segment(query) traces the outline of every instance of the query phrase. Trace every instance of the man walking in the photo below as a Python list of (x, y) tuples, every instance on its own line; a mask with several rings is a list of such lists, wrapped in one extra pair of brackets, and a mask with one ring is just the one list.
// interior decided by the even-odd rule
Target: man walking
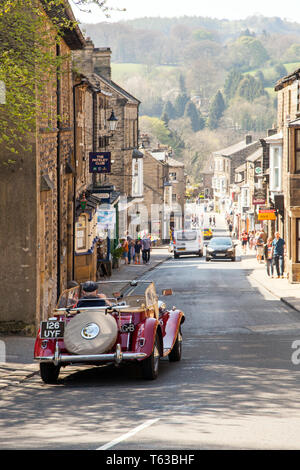
[(283, 278), (284, 276), (284, 265), (285, 245), (285, 241), (282, 237), (281, 239), (279, 232), (275, 232), (275, 237), (272, 243), (273, 251), (273, 256), (274, 262), (276, 269), (277, 274), (277, 278)]
[(150, 260), (151, 241), (150, 236), (146, 237), (146, 235), (142, 240), (142, 253), (143, 263), (145, 264), (149, 264)]

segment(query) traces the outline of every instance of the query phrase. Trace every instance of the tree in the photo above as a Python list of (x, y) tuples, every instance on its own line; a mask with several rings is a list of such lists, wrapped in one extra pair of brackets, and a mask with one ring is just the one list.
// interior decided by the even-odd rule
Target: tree
[(179, 85), (180, 91), (182, 95), (186, 95), (187, 93), (186, 85), (185, 83), (185, 79), (183, 75), (181, 74), (180, 73), (179, 80)]
[(177, 119), (183, 116), (185, 108), (186, 105), (189, 100), (188, 96), (185, 94), (179, 94), (176, 98), (174, 106)]
[(209, 111), (208, 122), (208, 126), (211, 130), (217, 128), (219, 124), (219, 121), (223, 114), (225, 109), (225, 103), (221, 91), (219, 90), (216, 94), (211, 104)]
[(257, 39), (250, 36), (242, 36), (229, 46), (229, 51), (233, 65), (236, 67), (246, 71), (252, 68), (256, 68), (262, 66), (269, 59), (269, 55), (261, 42)]
[[(55, 43), (59, 44), (64, 34), (77, 26), (77, 22), (66, 15), (65, 10), (66, 5), (64, 0), (2, 0), (0, 12), (0, 80), (2, 92), (5, 88), (5, 94), (0, 101), (0, 144), (3, 155), (17, 155), (31, 148), (30, 142), (32, 134), (35, 130), (37, 116), (44, 117), (43, 102), (47, 86), (52, 86), (51, 77), (62, 71), (64, 61), (69, 61), (70, 57), (57, 57)], [(72, 0), (81, 8), (86, 8), (92, 3), (99, 6), (106, 15), (111, 9), (107, 0)], [(13, 163), (12, 157), (3, 162), (7, 164)]]
[(172, 103), (169, 100), (165, 102), (163, 109), (163, 114), (165, 114), (167, 115), (169, 119), (176, 119), (176, 112), (174, 107)]
[(205, 121), (197, 109), (195, 105), (192, 101), (189, 101), (186, 105), (184, 115), (185, 119), (189, 121), (194, 132), (198, 132), (199, 130), (203, 129), (205, 125)]
[(246, 75), (240, 83), (237, 91), (237, 95), (251, 102), (265, 93), (263, 85), (261, 81), (257, 80), (252, 76), (250, 75)]
[(226, 78), (224, 86), (224, 93), (226, 97), (227, 101), (233, 98), (235, 94), (239, 84), (241, 81), (243, 77), (241, 73), (237, 70), (233, 69), (235, 70), (231, 70)]
[(165, 124), (167, 128), (169, 123), (169, 118), (166, 112), (163, 112), (162, 117), (161, 115), (161, 119)]

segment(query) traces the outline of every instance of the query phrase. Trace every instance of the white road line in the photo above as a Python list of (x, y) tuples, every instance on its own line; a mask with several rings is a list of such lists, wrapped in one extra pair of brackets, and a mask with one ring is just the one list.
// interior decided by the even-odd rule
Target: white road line
[(135, 428), (131, 431), (125, 434), (98, 448), (95, 450), (106, 450), (127, 439), (131, 437), (137, 433), (138, 432), (150, 426), (160, 420), (160, 418), (156, 418), (156, 419), (149, 420), (139, 426)]

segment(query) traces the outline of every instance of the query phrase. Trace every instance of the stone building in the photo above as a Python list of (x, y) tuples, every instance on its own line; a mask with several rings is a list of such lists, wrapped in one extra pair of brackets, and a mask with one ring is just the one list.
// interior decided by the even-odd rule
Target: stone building
[[(77, 69), (86, 76), (93, 83), (100, 88), (101, 92), (109, 98), (99, 117), (97, 125), (97, 141), (95, 147), (97, 151), (110, 152), (111, 158), (111, 171), (97, 178), (94, 182), (94, 188), (113, 187), (120, 195), (119, 214), (118, 212), (119, 235), (123, 236), (127, 231), (132, 215), (138, 211), (138, 205), (143, 201), (143, 160), (142, 155), (138, 150), (138, 121), (140, 101), (134, 97), (111, 79), (111, 48), (95, 48), (91, 40), (87, 38), (85, 50), (75, 52), (74, 56)], [(117, 120), (117, 126), (115, 131), (110, 131), (108, 121), (112, 114)]]
[(246, 158), (261, 145), (258, 141), (252, 141), (252, 136), (247, 134), (246, 139), (223, 149), (213, 152), (213, 160), (214, 174), (212, 179), (213, 185), (215, 211), (227, 211), (231, 206), (234, 196), (231, 191), (231, 186), (234, 182), (235, 169), (245, 162)]
[[(161, 242), (170, 240), (170, 231), (182, 228), (184, 224), (186, 183), (185, 165), (172, 157), (172, 149), (160, 145), (158, 148), (154, 148), (145, 153), (144, 170), (144, 177), (145, 193), (144, 198), (147, 206), (148, 214), (152, 213), (152, 217), (155, 222), (149, 226), (149, 233), (160, 238)], [(150, 207), (150, 201), (158, 200), (162, 201), (160, 209), (155, 206), (156, 202), (154, 204), (155, 209)]]
[[(300, 68), (296, 71), (278, 81), (275, 87), (277, 93), (278, 103), (277, 117), (278, 135), (278, 141), (269, 142), (273, 149), (273, 160), (272, 168), (273, 178), (280, 178), (280, 181), (272, 181), (277, 187), (273, 187), (274, 201), (277, 195), (276, 202), (281, 221), (279, 228), (282, 237), (285, 239), (287, 247), (286, 266), (286, 271), (290, 282), (300, 282), (300, 111), (299, 90)], [(278, 188), (278, 194), (274, 193)]]
[[(74, 127), (72, 66), (70, 57), (61, 61), (61, 68), (48, 79), (43, 96), (43, 114), (37, 120), (35, 133), (32, 137), (31, 149), (22, 153), (10, 167), (1, 165), (0, 178), (0, 211), (5, 222), (1, 224), (0, 238), (2, 255), (0, 293), (5, 302), (5, 308), (1, 309), (0, 323), (5, 330), (33, 330), (40, 320), (46, 318), (53, 308), (61, 291), (73, 277), (74, 269), (73, 244), (73, 223), (74, 206), (73, 202), (75, 175), (74, 152)], [(70, 30), (66, 30), (59, 43), (53, 37), (53, 43), (49, 44), (49, 49), (56, 51), (57, 58), (69, 57), (72, 51), (82, 49), (86, 44), (79, 27)], [(64, 12), (67, 20), (76, 21), (67, 3)], [(0, 160), (6, 160), (9, 156), (0, 150)]]

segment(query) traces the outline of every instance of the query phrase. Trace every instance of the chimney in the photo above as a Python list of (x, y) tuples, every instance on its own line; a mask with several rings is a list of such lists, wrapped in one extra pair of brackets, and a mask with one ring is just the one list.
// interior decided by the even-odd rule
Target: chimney
[(94, 72), (99, 75), (109, 80), (111, 80), (111, 49), (108, 47), (103, 47), (101, 48), (95, 48), (93, 54)]
[(252, 135), (246, 135), (246, 145), (248, 145), (252, 143)]
[(93, 60), (94, 49), (94, 45), (91, 39), (87, 37), (86, 41), (86, 45), (83, 50), (73, 52), (74, 56), (74, 60), (76, 68), (82, 73), (93, 73), (94, 69)]
[(276, 134), (277, 133), (277, 129), (275, 128), (271, 128), (273, 129), (268, 129), (267, 132), (267, 136), (269, 137)]

